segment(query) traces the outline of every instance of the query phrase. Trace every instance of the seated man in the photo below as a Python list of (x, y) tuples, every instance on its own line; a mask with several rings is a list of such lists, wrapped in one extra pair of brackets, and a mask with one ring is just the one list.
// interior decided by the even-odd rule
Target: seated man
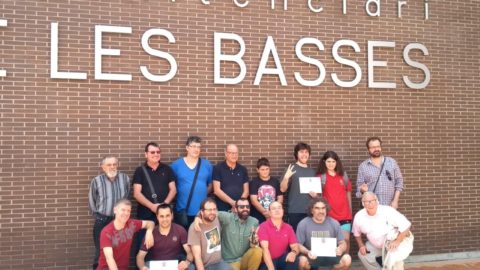
[(269, 205), (270, 214), (270, 218), (259, 226), (258, 233), (258, 239), (263, 251), (263, 259), (264, 263), (261, 264), (260, 269), (263, 270), (267, 269), (270, 270), (298, 270), (298, 260), (297, 256), (299, 253), (297, 240), (292, 227), (283, 221), (284, 210), (282, 205), (278, 202), (274, 202)]
[[(351, 262), (351, 257), (346, 252), (347, 245), (344, 239), (344, 236), (339, 223), (332, 218), (327, 216), (327, 213), (330, 207), (327, 201), (323, 198), (315, 198), (310, 201), (308, 212), (309, 217), (304, 218), (298, 225), (296, 235), (299, 243), (300, 253), (301, 255), (299, 261), (300, 269), (308, 270), (312, 268), (317, 268), (321, 266), (328, 267), (333, 265), (333, 269), (349, 269)], [(312, 244), (311, 242), (313, 237), (318, 238), (336, 238), (337, 246), (335, 250), (336, 257), (316, 256), (314, 252), (312, 252)]]
[(187, 269), (189, 265), (193, 262), (193, 257), (190, 248), (187, 244), (187, 231), (181, 226), (172, 222), (173, 218), (173, 209), (169, 204), (163, 203), (157, 206), (156, 216), (159, 225), (155, 227), (153, 233), (154, 243), (152, 247), (148, 249), (144, 244), (142, 246), (136, 257), (137, 268), (141, 270), (146, 270), (150, 269), (145, 264), (145, 257), (148, 261), (179, 260), (178, 269), (181, 270)]
[(153, 237), (152, 233), (154, 228), (154, 223), (150, 221), (130, 219), (131, 208), (132, 206), (130, 201), (125, 199), (121, 199), (114, 205), (114, 213), (115, 217), (113, 221), (106, 226), (102, 231), (100, 237), (100, 245), (101, 251), (99, 260), (97, 270), (106, 270), (110, 269), (127, 270), (129, 265), (130, 250), (135, 233), (142, 229), (147, 229), (145, 237), (145, 244), (147, 248), (151, 247), (153, 244)]
[[(255, 237), (256, 230), (258, 226), (258, 220), (250, 216), (250, 205), (248, 199), (244, 198), (241, 198), (235, 202), (236, 213), (220, 211), (218, 214), (218, 218), (221, 226), (221, 232), (222, 258), (235, 270), (257, 270), (261, 262), (262, 255), (262, 251), (258, 244)], [(196, 231), (200, 231), (200, 226), (201, 220), (198, 216), (195, 220), (195, 227)]]
[(191, 247), (195, 262), (195, 269), (192, 264), (188, 269), (207, 270), (232, 270), (231, 266), (222, 259), (221, 252), (221, 229), (219, 221), (217, 217), (217, 207), (215, 202), (212, 198), (207, 198), (201, 203), (200, 210), (200, 219), (201, 217), (200, 231), (195, 231), (195, 223), (192, 223), (188, 232), (188, 243)]
[[(411, 224), (406, 217), (390, 206), (380, 205), (377, 196), (372, 192), (368, 191), (362, 194), (362, 203), (365, 208), (359, 211), (355, 216), (353, 224), (353, 234), (359, 247), (358, 257), (367, 270), (379, 270), (383, 269), (394, 270), (403, 270), (404, 261), (413, 250), (413, 235), (410, 231)], [(368, 241), (364, 244), (361, 235), (365, 234)]]

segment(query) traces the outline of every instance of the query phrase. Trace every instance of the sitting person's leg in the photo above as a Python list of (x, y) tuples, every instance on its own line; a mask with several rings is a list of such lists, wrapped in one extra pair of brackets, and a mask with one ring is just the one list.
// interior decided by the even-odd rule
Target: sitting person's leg
[(260, 267), (259, 266), (262, 261), (262, 249), (259, 247), (253, 247), (247, 250), (247, 251), (241, 259), (240, 270), (256, 270)]
[(376, 258), (379, 257), (381, 261), (382, 252), (380, 249), (376, 248), (367, 241), (366, 243), (366, 247), (369, 252), (365, 255), (363, 255), (359, 252), (358, 251), (358, 256), (364, 267), (368, 270), (381, 270), (382, 266), (377, 262)]

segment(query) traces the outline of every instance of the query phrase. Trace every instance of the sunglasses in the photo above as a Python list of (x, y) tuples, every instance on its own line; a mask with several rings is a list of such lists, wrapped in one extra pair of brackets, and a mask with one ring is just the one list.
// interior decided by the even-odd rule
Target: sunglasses
[(242, 209), (246, 208), (244, 209), (250, 209), (250, 205), (238, 205), (237, 208)]

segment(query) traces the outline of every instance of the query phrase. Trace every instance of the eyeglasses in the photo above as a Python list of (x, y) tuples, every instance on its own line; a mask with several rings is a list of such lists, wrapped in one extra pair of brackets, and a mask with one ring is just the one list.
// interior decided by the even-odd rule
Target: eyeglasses
[(188, 147), (196, 149), (200, 149), (201, 147), (201, 145), (188, 145)]
[(376, 199), (372, 199), (374, 200), (363, 201), (364, 204), (371, 204), (377, 201)]
[(250, 205), (238, 205), (237, 208), (242, 209), (250, 209)]
[(160, 154), (160, 151), (149, 151), (149, 153), (153, 155), (154, 154)]

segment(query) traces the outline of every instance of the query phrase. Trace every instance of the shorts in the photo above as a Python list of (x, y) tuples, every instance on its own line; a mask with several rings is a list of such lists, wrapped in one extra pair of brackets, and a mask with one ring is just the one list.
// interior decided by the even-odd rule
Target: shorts
[(351, 220), (343, 220), (339, 222), (341, 226), (340, 226), (342, 231), (351, 232), (352, 225)]
[(335, 257), (318, 257), (314, 260), (310, 260), (310, 266), (313, 268), (317, 268), (321, 266), (324, 267), (332, 266), (337, 264), (340, 262), (341, 256), (337, 256)]

